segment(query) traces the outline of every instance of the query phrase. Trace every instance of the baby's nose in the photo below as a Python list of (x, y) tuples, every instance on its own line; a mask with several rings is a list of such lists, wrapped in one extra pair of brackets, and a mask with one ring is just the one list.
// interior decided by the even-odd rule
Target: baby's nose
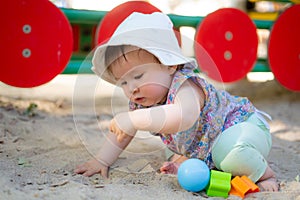
[(131, 93), (134, 94), (138, 92), (139, 88), (137, 87), (135, 87), (132, 91)]
[(135, 84), (130, 84), (129, 87), (129, 91), (132, 95), (133, 94), (137, 92), (139, 91), (137, 90), (139, 90), (137, 85)]

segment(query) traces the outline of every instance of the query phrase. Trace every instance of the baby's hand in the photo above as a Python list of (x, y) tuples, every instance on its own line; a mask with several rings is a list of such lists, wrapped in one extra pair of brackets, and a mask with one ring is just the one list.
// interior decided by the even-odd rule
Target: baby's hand
[(129, 137), (129, 135), (128, 135), (119, 128), (117, 123), (115, 119), (113, 119), (112, 121), (111, 119), (110, 126), (110, 131), (116, 135), (117, 136), (117, 140), (120, 144), (126, 137)]
[(88, 176), (88, 177), (93, 175), (97, 173), (100, 173), (103, 177), (108, 178), (108, 167), (102, 164), (96, 159), (91, 159), (91, 160), (81, 165), (78, 165), (74, 171), (74, 172), (78, 174), (82, 174), (84, 176)]
[(117, 141), (121, 143), (124, 139), (130, 137), (134, 136), (137, 130), (134, 128), (132, 123), (130, 120), (128, 113), (124, 112), (126, 113), (122, 113), (118, 114), (111, 120), (110, 125), (110, 131), (116, 135), (117, 137)]

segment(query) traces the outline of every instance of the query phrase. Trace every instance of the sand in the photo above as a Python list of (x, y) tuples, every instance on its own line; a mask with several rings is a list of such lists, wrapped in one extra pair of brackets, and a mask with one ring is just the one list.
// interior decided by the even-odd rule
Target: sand
[[(0, 199), (48, 199), (52, 200), (63, 199), (81, 200), (86, 199), (195, 199), (206, 198), (205, 192), (195, 194), (184, 190), (179, 185), (175, 175), (163, 175), (157, 172), (160, 166), (167, 156), (165, 149), (159, 138), (154, 137), (144, 132), (139, 132), (137, 137), (121, 155), (117, 162), (111, 167), (109, 179), (105, 180), (99, 175), (85, 177), (73, 173), (75, 166), (91, 158), (100, 146), (113, 112), (126, 110), (126, 101), (119, 92), (115, 92), (112, 87), (102, 85), (94, 91), (94, 82), (79, 81), (76, 76), (67, 75), (58, 77), (48, 84), (36, 88), (28, 89), (15, 88), (0, 83)], [(271, 167), (276, 172), (281, 188), (279, 192), (272, 193), (268, 192), (251, 193), (245, 196), (249, 199), (295, 199), (300, 200), (300, 185), (299, 181), (300, 169), (300, 93), (288, 91), (275, 81), (270, 81), (262, 83), (255, 83), (244, 80), (226, 87), (227, 90), (234, 94), (248, 97), (259, 108), (269, 113), (274, 119), (270, 122), (273, 141), (273, 146), (268, 159)], [(90, 100), (87, 88), (96, 93), (94, 102)], [(80, 75), (88, 80), (96, 80), (95, 76), (89, 75)], [(235, 196), (229, 196), (228, 199), (240, 199)], [(78, 83), (83, 83), (83, 87), (79, 89)], [(114, 109), (110, 108), (113, 103)]]

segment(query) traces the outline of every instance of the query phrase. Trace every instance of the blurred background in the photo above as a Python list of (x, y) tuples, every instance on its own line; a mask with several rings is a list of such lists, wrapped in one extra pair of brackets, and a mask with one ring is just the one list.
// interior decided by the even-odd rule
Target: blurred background
[[(253, 19), (263, 19), (264, 16), (266, 20), (275, 20), (280, 12), (281, 12), (291, 5), (291, 2), (287, 0), (275, 1), (241, 0), (148, 0), (147, 2), (152, 4), (166, 14), (173, 14), (185, 16), (205, 16), (210, 13), (221, 8), (229, 8), (227, 7), (237, 8), (245, 12)], [(2, 94), (19, 98), (46, 98), (51, 100), (63, 97), (70, 100), (72, 98), (74, 88), (79, 76), (89, 79), (96, 76), (93, 74), (80, 74), (68, 73), (59, 75), (49, 82), (40, 86), (32, 88), (19, 88), (7, 85), (0, 82), (0, 89)], [(58, 7), (61, 8), (96, 11), (110, 11), (115, 7), (127, 1), (125, 0), (70, 0), (49, 0)], [(183, 53), (187, 56), (194, 57), (194, 52), (193, 43), (196, 30), (192, 27), (186, 27), (180, 27), (180, 31), (184, 37), (182, 37), (182, 47)], [(258, 37), (259, 41), (257, 55), (259, 60), (261, 58), (267, 60), (267, 49), (270, 30), (268, 29), (257, 29)], [(266, 82), (274, 79), (274, 76), (272, 72), (250, 72), (245, 79), (252, 82)], [(109, 96), (112, 94), (113, 88), (110, 84), (103, 83), (103, 84), (99, 90), (102, 95)], [(81, 88), (86, 88), (95, 87), (93, 82), (84, 81), (80, 84), (85, 85)], [(91, 45), (85, 49), (85, 53), (92, 51), (93, 47)], [(52, 95), (48, 95), (50, 90), (52, 91)], [(265, 15), (259, 15), (263, 13)], [(86, 33), (90, 35), (90, 32)]]
[[(253, 19), (258, 19), (275, 20), (279, 13), (291, 5), (291, 1), (269, 1), (247, 0), (144, 0), (153, 5), (166, 14), (173, 14), (185, 16), (200, 16), (204, 17), (208, 14), (221, 8), (236, 8), (245, 12)], [(78, 0), (51, 0), (55, 5), (61, 8), (69, 8), (83, 10), (87, 10), (110, 11), (115, 7), (127, 1), (125, 0), (84, 0), (86, 1)], [(184, 27), (180, 27), (180, 32), (186, 37), (182, 37), (182, 47), (183, 53), (187, 56), (194, 57), (193, 42), (196, 30), (192, 27)], [(259, 59), (267, 59), (267, 46), (270, 30), (266, 29), (257, 29), (259, 41), (257, 55)], [(248, 73), (247, 78), (251, 81), (257, 81), (262, 82), (274, 79), (273, 73), (269, 72)]]

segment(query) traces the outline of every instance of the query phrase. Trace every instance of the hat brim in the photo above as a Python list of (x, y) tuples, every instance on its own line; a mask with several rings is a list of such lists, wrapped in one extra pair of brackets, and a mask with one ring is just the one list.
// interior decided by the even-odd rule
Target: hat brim
[[(153, 47), (142, 47), (137, 44), (133, 45), (144, 50), (145, 50), (152, 54), (159, 60), (161, 64), (168, 66), (180, 65), (183, 64), (190, 63), (196, 68), (197, 68), (197, 64), (195, 59), (193, 58), (183, 56), (182, 54), (164, 49)], [(105, 44), (98, 47), (95, 52), (92, 61), (93, 66), (91, 68), (93, 72), (104, 80), (110, 83), (115, 84), (116, 84), (116, 80), (107, 68), (109, 66), (106, 66), (105, 61), (105, 54), (107, 47), (112, 46), (119, 46), (117, 45)], [(124, 44), (122, 45), (126, 45), (128, 44)], [(127, 45), (131, 45), (133, 44), (129, 44)]]

